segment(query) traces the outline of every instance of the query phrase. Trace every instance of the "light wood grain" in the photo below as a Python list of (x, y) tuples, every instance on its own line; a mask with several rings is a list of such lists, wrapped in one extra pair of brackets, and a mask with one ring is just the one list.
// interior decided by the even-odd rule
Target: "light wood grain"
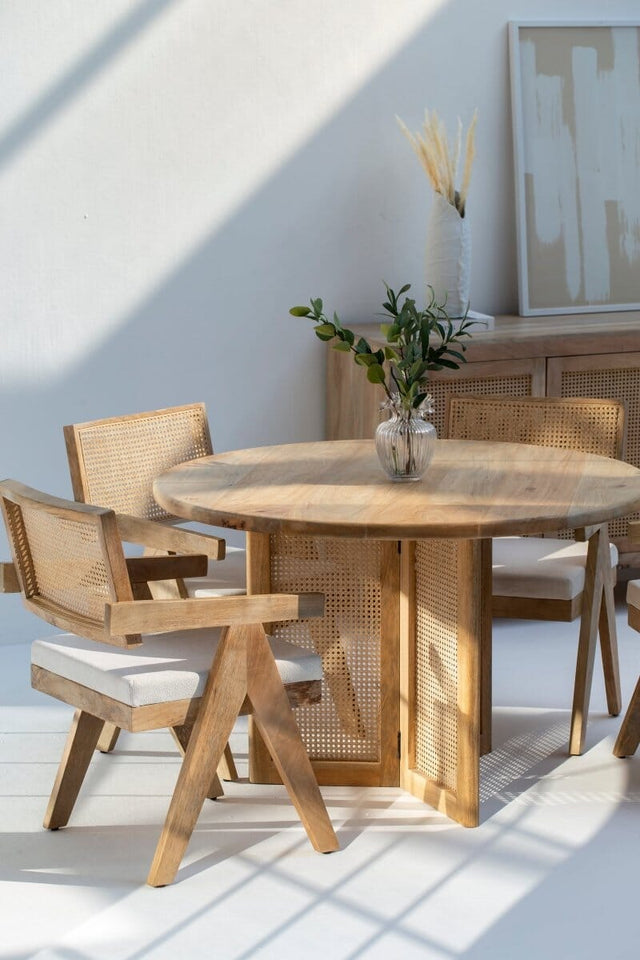
[(97, 750), (102, 753), (109, 753), (113, 751), (119, 738), (120, 728), (113, 724), (114, 723), (105, 722), (96, 747)]
[(126, 562), (130, 581), (134, 583), (189, 577), (199, 577), (206, 576), (208, 565), (207, 557), (203, 555), (172, 556), (161, 555), (159, 556), (147, 556), (127, 558)]
[(154, 482), (155, 496), (166, 507), (191, 519), (259, 532), (304, 533), (319, 536), (350, 536), (376, 539), (479, 538), (584, 526), (629, 513), (640, 504), (640, 471), (628, 464), (574, 451), (516, 444), (464, 441), (437, 441), (433, 460), (422, 481), (404, 484), (389, 482), (379, 465), (372, 440), (305, 443), (230, 452), (175, 467)]
[[(492, 330), (477, 324), (472, 329), (472, 336), (467, 342), (466, 356), (469, 363), (488, 361), (499, 361), (540, 357), (586, 356), (606, 353), (640, 351), (640, 311), (545, 316), (528, 318), (511, 315), (496, 316)], [(384, 344), (379, 324), (358, 324), (353, 330), (377, 346)]]
[[(192, 733), (195, 719), (180, 726), (175, 726), (170, 728), (171, 732), (178, 747), (182, 755), (185, 755), (189, 740)], [(212, 775), (206, 795), (208, 799), (217, 799), (225, 794), (221, 784), (217, 771)]]
[(380, 575), (381, 587), (380, 717), (380, 784), (393, 786), (399, 783), (400, 746), (398, 740), (400, 733), (400, 708), (398, 696), (399, 682), (400, 612), (400, 542), (391, 541), (383, 545)]
[(12, 562), (0, 562), (0, 593), (19, 593), (21, 589), (15, 566)]
[[(496, 394), (518, 396), (570, 396), (615, 398), (625, 403), (628, 417), (627, 446), (623, 458), (640, 468), (640, 407), (636, 401), (640, 387), (640, 312), (611, 313), (523, 318), (510, 316), (496, 317), (494, 329), (486, 330), (480, 325), (474, 326), (472, 338), (467, 343), (467, 362), (459, 370), (430, 373), (430, 390), (434, 398), (434, 413), (431, 417), (442, 439), (449, 437), (444, 419), (445, 400), (452, 394)], [(356, 366), (349, 355), (328, 350), (326, 391), (327, 439), (371, 438), (379, 421), (381, 392), (367, 381), (365, 370)], [(640, 554), (626, 538), (627, 517), (621, 517), (610, 530), (610, 535), (618, 550), (620, 567), (640, 568)], [(376, 324), (356, 326), (356, 332), (365, 336), (375, 345), (381, 346), (380, 327)]]
[[(249, 571), (251, 589), (269, 590), (268, 543), (270, 533), (404, 541), (397, 621), (401, 641), (399, 707), (402, 758), (400, 772), (402, 786), (461, 822), (470, 825), (478, 820), (478, 754), (490, 747), (490, 608), (476, 592), (484, 578), (487, 593), (488, 540), (491, 536), (591, 526), (640, 506), (640, 471), (629, 465), (594, 455), (518, 444), (439, 440), (433, 462), (422, 481), (410, 484), (392, 484), (382, 473), (370, 440), (291, 445), (232, 452), (178, 466), (155, 482), (155, 495), (165, 508), (193, 520), (247, 529), (249, 548), (256, 558)], [(411, 542), (431, 538), (482, 540), (485, 546), (466, 544), (474, 559), (462, 564), (464, 587), (460, 584), (461, 605), (459, 613), (461, 682), (457, 709), (461, 718), (457, 788), (452, 790), (420, 772), (413, 763), (416, 716), (411, 693), (414, 621)], [(273, 777), (273, 766), (258, 735), (250, 748), (252, 775), (260, 779)], [(370, 782), (375, 767), (345, 763), (342, 782)], [(390, 723), (382, 762), (393, 778), (397, 753), (393, 750)], [(315, 766), (318, 775), (335, 777), (339, 783), (339, 763)], [(388, 696), (399, 681), (390, 675)]]
[(253, 626), (247, 629), (247, 692), (253, 707), (253, 715), (276, 766), (313, 846), (319, 852), (327, 853), (339, 849), (339, 844), (330, 821), (294, 717), (287, 702), (283, 686), (264, 632), (260, 626)]
[(279, 620), (288, 620), (320, 617), (324, 611), (324, 597), (320, 594), (272, 594), (252, 597), (238, 596), (173, 600), (141, 600), (125, 602), (108, 602), (105, 607), (106, 632), (115, 634), (136, 632), (159, 633), (183, 629), (193, 629), (263, 621), (270, 616)]
[(117, 517), (119, 534), (123, 541), (178, 553), (204, 554), (212, 559), (221, 560), (225, 557), (225, 541), (212, 535), (199, 533), (194, 531), (180, 529), (167, 523), (156, 522), (119, 513)]
[(481, 723), (480, 710), (481, 655), (483, 646), (482, 632), (487, 623), (483, 615), (484, 602), (482, 572), (487, 566), (483, 561), (484, 541), (463, 541), (459, 546), (458, 576), (458, 650), (457, 654), (458, 676), (458, 766), (456, 791), (459, 808), (459, 821), (465, 826), (476, 826), (479, 822), (479, 768)]
[(103, 727), (103, 720), (76, 709), (43, 822), (45, 829), (56, 830), (66, 825), (68, 821), (94, 752)]
[[(319, 594), (240, 597), (191, 600), (134, 600), (130, 573), (143, 579), (175, 573), (176, 565), (202, 567), (207, 557), (142, 559), (126, 564), (113, 510), (53, 498), (11, 480), (0, 483), (0, 497), (15, 564), (20, 567), (22, 592), (29, 607), (46, 621), (68, 623), (72, 632), (106, 642), (125, 643), (133, 638), (140, 642), (140, 633), (132, 635), (125, 624), (136, 620), (141, 631), (207, 626), (207, 622), (223, 625), (203, 697), (131, 707), (68, 678), (64, 669), (58, 674), (32, 664), (32, 686), (77, 708), (45, 816), (44, 826), (56, 831), (68, 821), (96, 746), (111, 749), (119, 727), (135, 731), (170, 726), (186, 757), (150, 874), (150, 884), (161, 885), (173, 879), (205, 796), (220, 797), (223, 791), (215, 771), (237, 716), (244, 711), (257, 710), (263, 731), (313, 844), (318, 850), (336, 849), (337, 842), (291, 712), (291, 702), (297, 705), (318, 702), (321, 684), (319, 679), (284, 685), (260, 620), (321, 616), (324, 598)], [(231, 774), (232, 757), (225, 768)]]
[(165, 823), (148, 876), (148, 884), (160, 887), (173, 881), (209, 788), (210, 770), (217, 766), (244, 698), (248, 693), (263, 734), (314, 848), (323, 852), (337, 849), (338, 844), (292, 714), (262, 626), (242, 626), (226, 628), (221, 638), (186, 751)]
[(604, 583), (604, 571), (608, 563), (610, 567), (608, 541), (604, 527), (590, 538), (585, 571), (585, 583), (583, 593), (583, 614), (581, 620), (572, 711), (569, 751), (571, 755), (582, 754), (586, 730), (598, 628)]
[(635, 688), (620, 729), (613, 751), (614, 755), (621, 758), (633, 755), (636, 751), (640, 742), (640, 678)]

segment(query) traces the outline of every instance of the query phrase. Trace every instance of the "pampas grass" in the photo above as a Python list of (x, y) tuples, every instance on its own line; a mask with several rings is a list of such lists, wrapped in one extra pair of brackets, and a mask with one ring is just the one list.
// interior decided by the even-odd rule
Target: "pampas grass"
[(445, 127), (435, 110), (430, 113), (426, 109), (422, 132), (412, 134), (400, 118), (396, 118), (401, 129), (411, 144), (423, 167), (435, 191), (439, 193), (464, 217), (467, 198), (475, 152), (475, 130), (477, 119), (477, 109), (466, 133), (464, 165), (460, 190), (456, 189), (456, 181), (461, 152), (463, 136), (462, 121), (458, 119), (456, 138), (451, 150)]

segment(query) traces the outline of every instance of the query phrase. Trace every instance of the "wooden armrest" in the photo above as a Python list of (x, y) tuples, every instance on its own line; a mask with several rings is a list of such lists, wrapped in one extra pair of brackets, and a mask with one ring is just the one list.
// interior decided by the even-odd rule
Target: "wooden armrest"
[(105, 606), (105, 625), (108, 634), (117, 636), (129, 634), (170, 632), (176, 630), (230, 625), (246, 623), (260, 623), (321, 617), (324, 612), (324, 595), (316, 593), (301, 594), (264, 594), (260, 595), (170, 600), (148, 600), (107, 602)]
[(221, 560), (225, 557), (225, 540), (216, 536), (179, 528), (125, 514), (117, 514), (117, 524), (120, 537), (123, 541), (140, 544), (153, 548), (183, 554), (195, 553), (203, 554), (212, 559)]
[(630, 521), (628, 524), (628, 538), (632, 543), (636, 543), (640, 542), (640, 521)]
[(0, 592), (5, 593), (19, 593), (21, 589), (15, 568), (13, 563), (9, 561), (0, 562)]
[(143, 583), (151, 581), (170, 580), (179, 578), (200, 577), (206, 576), (208, 569), (208, 557), (203, 554), (192, 554), (183, 556), (157, 556), (127, 558), (126, 562), (131, 583)]

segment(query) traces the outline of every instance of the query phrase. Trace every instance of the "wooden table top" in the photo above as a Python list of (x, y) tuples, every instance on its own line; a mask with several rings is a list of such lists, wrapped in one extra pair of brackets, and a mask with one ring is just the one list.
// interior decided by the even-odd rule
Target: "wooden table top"
[(640, 470), (623, 462), (568, 450), (493, 442), (437, 440), (435, 455), (422, 481), (403, 483), (392, 482), (383, 474), (371, 439), (291, 444), (233, 451), (181, 464), (159, 477), (154, 484), (155, 497), (166, 510), (186, 519), (251, 531), (383, 539), (478, 538), (585, 526), (628, 514), (640, 507)]

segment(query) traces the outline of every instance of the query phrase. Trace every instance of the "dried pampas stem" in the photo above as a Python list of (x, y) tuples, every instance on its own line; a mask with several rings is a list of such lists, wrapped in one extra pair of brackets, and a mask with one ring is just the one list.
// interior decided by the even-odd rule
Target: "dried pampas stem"
[(405, 137), (406, 136), (419, 159), (435, 191), (443, 196), (464, 218), (469, 185), (475, 152), (475, 131), (477, 119), (476, 109), (466, 135), (465, 148), (465, 157), (461, 187), (458, 192), (455, 185), (461, 153), (463, 129), (461, 120), (458, 119), (457, 134), (453, 150), (450, 149), (445, 127), (435, 111), (425, 110), (425, 116), (421, 133), (412, 134), (400, 117), (395, 117)]

